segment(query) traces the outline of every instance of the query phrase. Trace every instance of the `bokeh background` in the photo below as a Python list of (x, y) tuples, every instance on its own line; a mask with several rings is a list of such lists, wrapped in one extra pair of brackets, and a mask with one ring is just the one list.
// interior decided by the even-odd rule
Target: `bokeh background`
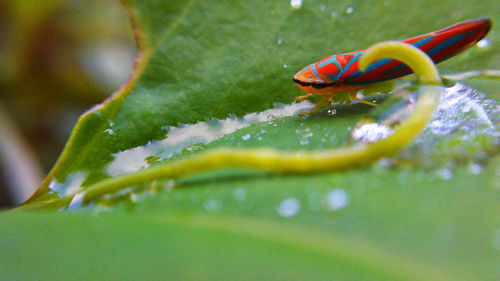
[(126, 79), (132, 67), (136, 52), (134, 39), (127, 13), (118, 1), (80, 0), (27, 0), (5, 1), (0, 0), (0, 207), (7, 207), (17, 205), (33, 192), (55, 162), (69, 136), (71, 131), (79, 116), (93, 105), (101, 102)]

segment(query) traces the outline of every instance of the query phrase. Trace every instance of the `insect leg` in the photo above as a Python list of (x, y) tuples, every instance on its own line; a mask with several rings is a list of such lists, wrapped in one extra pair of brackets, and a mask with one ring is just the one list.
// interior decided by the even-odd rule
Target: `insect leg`
[(377, 106), (377, 104), (375, 104), (375, 103), (363, 100), (357, 97), (357, 92), (350, 92), (350, 97), (351, 101), (355, 101), (359, 102), (372, 106)]
[(296, 99), (294, 100), (298, 101), (302, 99), (304, 99), (309, 97), (313, 94), (309, 93), (306, 93), (308, 94), (296, 97)]
[(321, 105), (326, 102), (331, 102), (332, 98), (333, 98), (334, 94), (329, 94), (331, 95), (326, 95), (318, 102), (315, 105), (309, 112), (305, 113), (302, 113), (298, 115), (301, 117), (305, 117), (311, 114), (320, 108)]

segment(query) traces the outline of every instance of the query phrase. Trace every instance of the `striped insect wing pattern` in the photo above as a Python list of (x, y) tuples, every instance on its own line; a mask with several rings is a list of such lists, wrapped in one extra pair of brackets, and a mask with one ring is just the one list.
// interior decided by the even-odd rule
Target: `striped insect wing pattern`
[[(458, 23), (443, 29), (401, 41), (406, 43), (411, 44), (428, 54), (435, 63), (441, 62), (473, 46), (480, 40), (485, 37), (491, 27), (491, 21), (486, 18), (477, 18)], [(346, 71), (345, 76), (342, 83), (349, 85), (363, 85), (385, 81), (401, 77), (412, 73), (412, 71), (404, 64), (396, 60), (390, 59), (385, 59), (379, 60), (371, 64), (364, 73), (357, 69), (357, 63), (361, 54), (354, 58), (356, 62), (353, 66), (351, 71)]]
[(345, 70), (350, 69), (350, 65), (357, 60), (352, 60), (357, 56), (354, 54), (343, 54), (341, 55), (332, 55), (327, 57), (312, 65), (314, 71), (317, 71), (317, 76), (327, 83), (333, 83), (338, 81), (341, 77), (345, 76)]

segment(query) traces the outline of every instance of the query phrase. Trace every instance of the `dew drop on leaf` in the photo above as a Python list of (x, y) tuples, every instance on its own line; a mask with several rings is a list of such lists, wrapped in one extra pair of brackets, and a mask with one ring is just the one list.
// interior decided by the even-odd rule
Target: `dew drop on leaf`
[(236, 188), (233, 192), (233, 198), (238, 201), (242, 201), (246, 199), (246, 190), (242, 188)]
[(203, 205), (204, 209), (211, 212), (218, 211), (220, 206), (218, 201), (214, 199), (210, 199), (206, 201), (205, 201)]
[(487, 38), (485, 38), (483, 39), (478, 42), (477, 43), (476, 45), (480, 48), (484, 48), (490, 45), (490, 40)]
[(290, 0), (290, 4), (292, 8), (296, 9), (300, 9), (302, 7), (303, 1), (301, 0)]
[(446, 180), (451, 180), (453, 177), (453, 171), (451, 169), (447, 168), (444, 168), (437, 171), (437, 174), (441, 179)]
[(110, 135), (114, 135), (115, 133), (112, 129), (108, 128), (109, 129), (105, 129), (104, 132)]
[(385, 125), (376, 123), (368, 123), (354, 129), (352, 133), (352, 138), (355, 140), (365, 142), (374, 142), (386, 138), (393, 133), (393, 130), (389, 127)]
[(296, 215), (300, 210), (300, 203), (297, 199), (293, 198), (287, 198), (281, 202), (277, 209), (278, 214), (283, 217), (291, 217)]
[(482, 166), (480, 164), (474, 163), (470, 163), (468, 167), (470, 173), (476, 175), (481, 173), (482, 171)]
[(342, 189), (333, 189), (328, 192), (326, 199), (327, 208), (330, 210), (337, 210), (345, 207), (350, 204), (350, 200), (347, 193)]
[(330, 108), (327, 110), (327, 114), (331, 116), (332, 116), (336, 115), (337, 111), (336, 113), (336, 109)]
[(69, 204), (66, 210), (70, 211), (73, 210), (78, 209), (81, 207), (83, 199), (84, 198), (85, 192), (78, 192), (80, 193), (76, 193)]

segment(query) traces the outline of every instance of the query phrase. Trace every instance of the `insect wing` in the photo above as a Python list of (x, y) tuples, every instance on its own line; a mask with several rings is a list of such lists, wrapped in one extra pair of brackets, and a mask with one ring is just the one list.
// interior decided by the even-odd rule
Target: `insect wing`
[[(488, 32), (491, 27), (491, 20), (484, 18), (478, 18), (458, 23), (449, 27), (436, 31), (401, 41), (406, 43), (411, 44), (428, 54), (435, 63), (441, 62), (471, 47), (484, 37)], [(368, 66), (367, 70), (363, 72), (358, 69), (358, 65), (359, 55), (352, 59), (349, 69), (345, 69), (341, 78), (343, 84), (352, 85), (362, 85), (376, 83), (401, 77), (412, 73), (412, 71), (404, 64), (396, 60), (390, 59), (383, 59), (375, 62)]]

